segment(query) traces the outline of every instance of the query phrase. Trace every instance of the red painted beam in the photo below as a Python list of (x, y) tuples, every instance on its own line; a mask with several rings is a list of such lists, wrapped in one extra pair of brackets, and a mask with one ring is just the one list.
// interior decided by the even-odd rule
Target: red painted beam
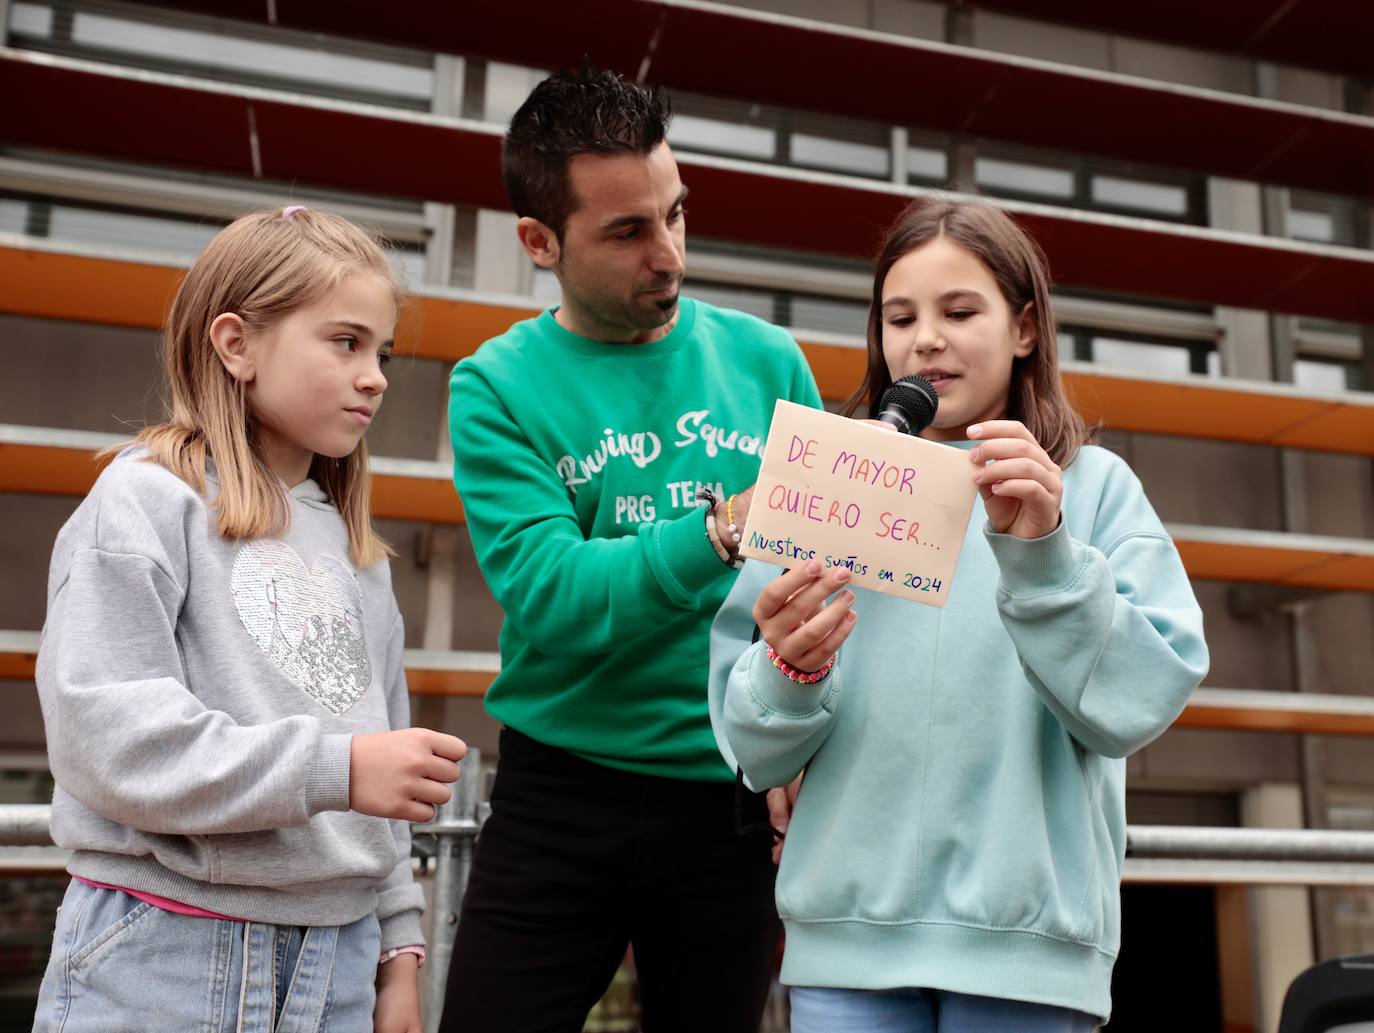
[[(799, 19), (683, 0), (523, 0), (518, 4), (453, 5), (427, 0), (385, 7), (320, 0), (276, 0), (274, 24), (547, 68), (572, 65), (584, 54), (597, 63), (677, 89), (955, 134), (982, 136), (1046, 148), (1338, 193), (1374, 196), (1374, 120), (1128, 76), (1111, 74)], [(1362, 0), (1285, 0), (1283, 18), (1271, 24), (1275, 0), (1260, 0), (1253, 21), (1282, 42), (1304, 41), (1312, 55), (1329, 46), (1368, 67), (1374, 6)], [(1093, 4), (1101, 18), (1222, 27), (1234, 13), (1238, 35), (1248, 20), (1239, 13), (1249, 0), (1224, 0), (1216, 6), (1168, 0), (1163, 5)], [(231, 18), (262, 22), (267, 8), (258, 0), (208, 0), (197, 6)], [(1051, 0), (1051, 7), (1070, 12), (1088, 4)], [(1008, 7), (1040, 8), (1040, 0), (1009, 0)]]
[(1374, 36), (1374, 4), (1352, 0), (1207, 0), (1154, 0), (1150, 4), (1104, 3), (1099, 0), (962, 0), (966, 5), (1042, 21), (1059, 22), (1093, 30), (1136, 36), (1190, 47), (1228, 52), (1252, 59), (1303, 66), (1364, 78), (1374, 78), (1374, 53), (1368, 43)]
[[(500, 130), (468, 122), (134, 71), (11, 51), (0, 55), (0, 96), (24, 97), (25, 103), (0, 106), (0, 142), (252, 175), (287, 186), (297, 179), (321, 185), (495, 208), (508, 207), (499, 175)], [(1374, 323), (1374, 254), (1036, 205), (1008, 203), (1006, 207), (1042, 241), (1057, 282), (1080, 287)], [(756, 245), (862, 257), (871, 255), (884, 227), (918, 191), (860, 180), (703, 157), (683, 157), (679, 164), (693, 195), (692, 234)]]

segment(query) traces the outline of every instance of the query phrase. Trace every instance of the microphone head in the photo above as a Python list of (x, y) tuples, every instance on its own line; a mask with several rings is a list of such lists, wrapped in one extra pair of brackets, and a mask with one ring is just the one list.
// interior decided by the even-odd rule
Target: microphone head
[(884, 418), (882, 414), (895, 409), (907, 423), (906, 433), (917, 435), (933, 422), (938, 406), (938, 395), (933, 386), (926, 378), (913, 374), (901, 378), (891, 385), (881, 397), (879, 407), (880, 419)]

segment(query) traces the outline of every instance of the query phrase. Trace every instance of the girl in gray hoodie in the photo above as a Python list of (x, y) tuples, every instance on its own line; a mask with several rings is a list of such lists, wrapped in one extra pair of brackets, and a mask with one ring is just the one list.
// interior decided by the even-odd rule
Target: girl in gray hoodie
[(35, 1031), (331, 1030), (417, 1033), (422, 894), (411, 878), (409, 821), (427, 820), (448, 794), (466, 747), (452, 736), (410, 727), (401, 619), (391, 588), (387, 546), (371, 528), (365, 431), (382, 400), (401, 290), (376, 239), (340, 217), (294, 206), (241, 217), (219, 234), (192, 266), (174, 300), (164, 340), (171, 413), (112, 460), (55, 541), (37, 678), (55, 783), (51, 828), (57, 845), (72, 849), (71, 874), (39, 1000)]

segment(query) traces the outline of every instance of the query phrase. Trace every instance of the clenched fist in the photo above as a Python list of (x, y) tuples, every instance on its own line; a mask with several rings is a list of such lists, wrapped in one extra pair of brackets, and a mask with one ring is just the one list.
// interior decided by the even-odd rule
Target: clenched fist
[(422, 728), (412, 728), (354, 736), (351, 743), (350, 778), (350, 809), (361, 813), (384, 818), (421, 822), (431, 821), (436, 808), (450, 799), (451, 790), (446, 786), (459, 778), (458, 763), (468, 751), (465, 743), (453, 736)]

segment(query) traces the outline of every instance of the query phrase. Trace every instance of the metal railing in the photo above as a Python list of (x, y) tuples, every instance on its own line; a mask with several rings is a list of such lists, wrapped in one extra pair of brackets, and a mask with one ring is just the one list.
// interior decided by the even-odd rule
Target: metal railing
[(479, 798), (481, 766), (479, 749), (470, 748), (461, 764), (462, 774), (449, 801), (438, 808), (432, 823), (412, 825), (412, 849), (426, 856), (427, 846), (434, 863), (431, 915), (432, 921), (422, 988), (422, 1012), (427, 1033), (436, 1032), (443, 1007), (448, 974), (456, 935), (459, 912), (471, 869), (475, 840), (490, 806)]
[[(1128, 883), (1224, 883), (1258, 885), (1374, 886), (1374, 832), (1295, 829), (1241, 828), (1136, 825), (1128, 827), (1124, 881)], [(470, 873), (474, 843), (489, 808), (480, 798), (480, 751), (472, 748), (463, 762), (463, 772), (451, 801), (439, 808), (433, 822), (411, 826), (414, 852), (433, 873), (432, 924), (422, 988), (426, 1031), (434, 1032), (441, 1014), (462, 899)], [(0, 858), (36, 847), (52, 847), (49, 831), (50, 808), (45, 805), (0, 805)], [(48, 856), (39, 867), (60, 871), (66, 861)]]
[(1127, 846), (1123, 882), (1158, 884), (1228, 884), (1324, 887), (1374, 887), (1374, 832), (1341, 830), (1163, 826), (1130, 826), (1127, 831)]
[[(458, 913), (469, 876), (475, 839), (490, 807), (480, 799), (481, 751), (471, 747), (460, 766), (462, 774), (449, 801), (438, 808), (433, 822), (412, 825), (412, 851), (432, 872), (432, 923), (421, 989), (426, 1033), (437, 1030), (445, 996), (447, 976), (457, 929)], [(34, 855), (32, 848), (54, 847), (49, 828), (51, 808), (47, 805), (0, 805), (0, 860), (8, 854), (21, 856), (8, 858), (27, 870), (47, 870), (57, 873), (65, 870), (66, 857), (50, 850)]]

